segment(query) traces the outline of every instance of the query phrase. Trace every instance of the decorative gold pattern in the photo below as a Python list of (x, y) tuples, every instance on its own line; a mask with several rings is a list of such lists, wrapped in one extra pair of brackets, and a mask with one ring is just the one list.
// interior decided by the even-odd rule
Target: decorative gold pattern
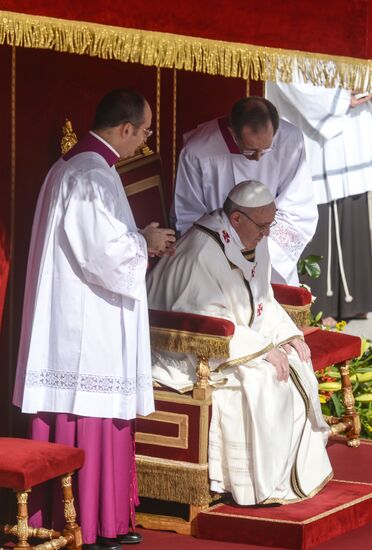
[(17, 502), (19, 505), (23, 505), (21, 504), (27, 505), (28, 499), (28, 491), (23, 491), (25, 492), (17, 492)]
[(74, 505), (74, 500), (72, 497), (72, 499), (64, 501), (64, 517), (66, 521), (66, 522), (71, 523), (75, 522), (76, 518), (76, 511)]
[(355, 403), (355, 398), (354, 400), (353, 392), (351, 387), (343, 387), (342, 390), (342, 396), (344, 404), (347, 409), (349, 408), (353, 408)]
[(168, 436), (152, 433), (136, 432), (136, 442), (166, 447), (171, 447), (184, 449), (188, 449), (188, 438), (189, 430), (188, 417), (187, 415), (164, 411), (156, 411), (145, 418), (148, 421), (176, 424), (178, 427), (178, 437)]
[[(341, 422), (336, 423), (338, 424), (334, 424), (330, 426), (330, 435), (333, 436), (337, 435), (341, 433), (344, 433), (346, 429), (346, 427), (345, 423)], [(326, 418), (325, 420), (327, 421)]]
[(254, 45), (136, 29), (125, 28), (87, 22), (68, 20), (4, 11), (0, 11), (0, 44), (16, 45), (31, 48), (52, 49), (58, 51), (92, 56), (159, 67), (180, 69), (230, 77), (238, 77), (246, 80), (250, 77), (255, 79), (290, 82), (300, 73), (305, 81), (318, 85), (333, 86), (338, 84), (345, 88), (366, 91), (372, 88), (371, 60), (265, 47)]
[(152, 326), (150, 327), (151, 339), (151, 344), (153, 348), (163, 350), (182, 353), (192, 353), (196, 355), (201, 355), (209, 358), (213, 357), (217, 358), (219, 357), (223, 358), (229, 356), (229, 346), (230, 336), (212, 336), (200, 333), (178, 330), (166, 329)]
[(291, 342), (292, 341), (295, 339), (297, 339), (304, 340), (304, 339), (303, 335), (300, 336), (297, 334), (292, 336), (284, 340), (277, 343), (276, 346), (279, 347)]
[(72, 473), (69, 473), (61, 477), (61, 487), (72, 487)]
[(323, 481), (323, 482), (307, 495), (305, 496), (287, 500), (279, 498), (277, 499), (269, 499), (265, 500), (265, 504), (279, 503), (284, 505), (291, 504), (302, 501), (307, 500), (312, 498), (322, 490), (325, 486), (333, 477), (333, 472), (331, 472)]
[(139, 491), (139, 495), (145, 497), (196, 505), (204, 505), (209, 503), (211, 499), (209, 491), (208, 470), (208, 464), (194, 464), (181, 461), (168, 460), (137, 455), (136, 460)]
[(250, 355), (245, 356), (235, 359), (229, 360), (221, 364), (216, 370), (219, 371), (229, 367), (241, 365), (250, 361), (266, 353), (275, 346), (272, 345), (274, 344), (269, 344), (269, 345), (255, 353)]
[(210, 372), (209, 362), (207, 357), (198, 354), (197, 359), (196, 371), (197, 379), (196, 386), (199, 388), (206, 388), (208, 385), (208, 380)]
[(285, 304), (280, 304), (283, 308), (288, 314), (297, 327), (300, 327), (309, 325), (310, 317), (310, 312), (311, 304), (300, 306), (296, 306)]
[(173, 74), (173, 108), (172, 112), (173, 120), (172, 148), (172, 192), (175, 185), (176, 176), (177, 142), (177, 71), (178, 70), (174, 69)]
[(12, 535), (17, 536), (17, 525), (6, 524), (1, 527), (0, 528), (0, 532), (2, 531), (3, 533), (7, 535), (8, 534)]
[(199, 418), (199, 463), (206, 463), (208, 459), (208, 452), (209, 430), (209, 415), (210, 405), (208, 404), (200, 407)]
[(341, 374), (345, 376), (349, 376), (349, 366), (348, 364), (344, 364), (339, 367), (340, 369)]
[(160, 112), (161, 100), (161, 70), (158, 66), (156, 74), (156, 151), (159, 155), (160, 153), (160, 132), (161, 128), (160, 121), (160, 116), (161, 110)]
[(211, 400), (203, 401), (205, 400), (198, 400), (189, 395), (176, 394), (167, 390), (155, 390), (154, 393), (155, 400), (166, 402), (178, 403), (195, 406), (207, 405), (211, 404)]
[(39, 538), (44, 539), (52, 539), (55, 532), (52, 530), (40, 527), (41, 528), (35, 528), (29, 527), (28, 530), (28, 536), (31, 537)]
[(17, 534), (19, 542), (24, 541), (26, 541), (28, 537), (28, 516), (24, 517), (18, 516)]
[(67, 545), (68, 541), (65, 537), (61, 536), (57, 538), (42, 544), (34, 546), (32, 550), (57, 550)]
[(15, 249), (15, 230), (16, 208), (16, 58), (17, 50), (13, 45), (11, 57), (11, 101), (10, 105), (11, 119), (10, 139), (11, 147), (11, 164), (10, 187), (10, 219), (9, 258), (10, 262), (9, 269), (8, 287), (9, 305), (9, 319), (7, 324), (8, 334), (8, 343), (9, 357), (8, 357), (10, 372), (14, 361), (14, 328), (15, 284), (15, 268), (16, 264), (14, 251)]
[(61, 149), (61, 154), (64, 155), (78, 142), (77, 136), (72, 127), (72, 122), (68, 119), (67, 118), (65, 124), (62, 128)]
[(160, 176), (156, 175), (131, 184), (125, 186), (125, 192), (128, 197), (135, 194), (143, 192), (154, 187), (161, 188), (161, 183)]
[(347, 445), (350, 447), (356, 448), (360, 446), (360, 438), (356, 438), (352, 439), (348, 439), (347, 441)]

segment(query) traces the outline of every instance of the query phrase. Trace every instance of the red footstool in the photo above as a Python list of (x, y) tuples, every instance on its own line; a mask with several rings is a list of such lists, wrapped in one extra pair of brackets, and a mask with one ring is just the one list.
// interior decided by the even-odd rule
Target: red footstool
[[(72, 550), (79, 549), (82, 544), (81, 531), (76, 519), (71, 477), (74, 471), (80, 468), (84, 462), (84, 451), (70, 446), (53, 443), (36, 441), (18, 438), (0, 438), (0, 487), (9, 488), (16, 492), (17, 498), (17, 525), (1, 525), (0, 531), (8, 535), (14, 535), (18, 539), (14, 550), (23, 550), (33, 548), (40, 550), (57, 550), (65, 546)], [(31, 528), (28, 524), (28, 511), (27, 507), (28, 495), (32, 487), (55, 478), (60, 476), (64, 507), (65, 527), (62, 533), (44, 528)], [(29, 537), (45, 539), (49, 541), (32, 547), (28, 542)]]

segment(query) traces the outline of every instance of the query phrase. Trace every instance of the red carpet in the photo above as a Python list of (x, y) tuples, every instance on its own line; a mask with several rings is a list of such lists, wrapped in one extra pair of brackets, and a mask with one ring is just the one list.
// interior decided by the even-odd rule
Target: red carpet
[(295, 504), (272, 508), (255, 508), (218, 504), (198, 516), (199, 538), (282, 548), (288, 548), (306, 550), (331, 539), (372, 522), (372, 442), (364, 441), (358, 449), (348, 448), (342, 438), (330, 442), (328, 449), (335, 475), (334, 479), (314, 498)]
[[(140, 547), (143, 550), (262, 550), (274, 547), (267, 545), (268, 534), (272, 533), (272, 526), (290, 530), (286, 533), (290, 544), (284, 544), (285, 538), (276, 540), (275, 550), (283, 550), (288, 547), (298, 550), (303, 550), (310, 547), (314, 550), (372, 550), (372, 499), (365, 498), (372, 492), (372, 441), (364, 440), (358, 449), (351, 449), (347, 447), (344, 439), (340, 437), (329, 443), (328, 450), (335, 474), (335, 478), (324, 491), (311, 500), (302, 503), (275, 508), (266, 509), (264, 513), (271, 512), (271, 517), (259, 520), (255, 516), (254, 521), (260, 524), (260, 535), (257, 542), (250, 541), (236, 542), (239, 532), (246, 531), (247, 514), (252, 515), (252, 509), (233, 507), (233, 514), (228, 514), (233, 518), (237, 516), (236, 523), (225, 528), (225, 540), (216, 540), (216, 532), (226, 517), (215, 513), (206, 515), (205, 533), (199, 534), (208, 538), (196, 538), (168, 532), (139, 529), (144, 539)], [(324, 516), (319, 513), (320, 504), (317, 499), (323, 500)], [(306, 522), (305, 506), (311, 521)], [(285, 511), (288, 515), (285, 522), (282, 515)], [(288, 536), (293, 525), (293, 538)], [(208, 521), (215, 521), (214, 527), (209, 525)], [(363, 522), (368, 522), (362, 527), (356, 528)], [(318, 517), (314, 520), (316, 507)], [(308, 540), (303, 540), (303, 532)], [(343, 497), (348, 503), (342, 503)], [(273, 512), (278, 517), (273, 517)]]
[[(143, 536), (143, 542), (138, 546), (138, 550), (266, 550), (272, 550), (272, 548), (266, 546), (235, 543), (201, 539), (197, 539), (190, 536), (180, 535), (172, 532), (156, 531), (141, 529), (137, 529)], [(312, 550), (370, 550), (372, 538), (372, 522), (365, 526), (323, 543), (313, 548)], [(276, 547), (276, 550), (286, 550), (282, 547)]]

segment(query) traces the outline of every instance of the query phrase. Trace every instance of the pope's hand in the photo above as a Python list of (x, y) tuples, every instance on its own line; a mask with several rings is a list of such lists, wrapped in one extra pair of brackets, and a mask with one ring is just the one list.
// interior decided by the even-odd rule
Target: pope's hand
[(147, 243), (148, 253), (150, 257), (156, 256), (169, 255), (173, 255), (175, 249), (173, 244), (176, 240), (175, 233), (172, 229), (164, 228), (160, 228), (158, 222), (152, 222), (139, 232), (145, 237)]
[(294, 348), (296, 350), (301, 361), (307, 362), (310, 360), (311, 356), (311, 352), (308, 346), (302, 339), (298, 338), (294, 338), (293, 340), (286, 344), (282, 346), (285, 351), (289, 354), (290, 354), (292, 350), (291, 348)]
[(288, 381), (289, 375), (289, 365), (287, 355), (284, 351), (278, 348), (272, 348), (266, 355), (266, 361), (270, 362), (277, 370), (277, 379), (280, 381)]

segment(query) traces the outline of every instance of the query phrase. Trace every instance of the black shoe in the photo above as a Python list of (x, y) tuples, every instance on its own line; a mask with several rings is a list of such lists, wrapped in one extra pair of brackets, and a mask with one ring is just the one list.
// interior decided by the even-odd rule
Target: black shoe
[(137, 544), (141, 542), (142, 541), (142, 537), (140, 533), (131, 531), (126, 534), (118, 535), (117, 540), (120, 544), (124, 545), (127, 544)]
[(96, 545), (91, 545), (93, 548), (87, 550), (121, 550), (121, 545), (116, 538), (115, 538), (98, 537)]

